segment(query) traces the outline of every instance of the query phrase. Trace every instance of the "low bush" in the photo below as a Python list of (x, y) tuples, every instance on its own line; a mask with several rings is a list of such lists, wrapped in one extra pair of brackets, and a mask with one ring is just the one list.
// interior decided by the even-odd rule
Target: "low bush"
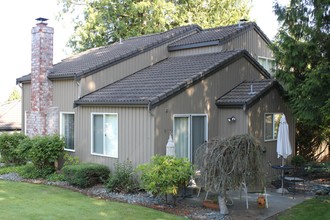
[(23, 145), (21, 150), (18, 146), (22, 143), (27, 142), (29, 138), (25, 135), (21, 133), (16, 132), (12, 134), (4, 133), (3, 132), (0, 136), (0, 151), (2, 163), (3, 162), (7, 164), (15, 164), (19, 165), (23, 164), (27, 162), (27, 156), (28, 146), (26, 149), (27, 151), (23, 150)]
[(306, 164), (306, 160), (300, 155), (296, 155), (294, 156), (293, 156), (291, 160), (291, 164), (295, 166), (302, 166)]
[(110, 173), (110, 172), (109, 168), (105, 166), (100, 164), (86, 163), (81, 163), (83, 164), (73, 165), (68, 165), (63, 167), (62, 170), (64, 177), (64, 179), (72, 185), (77, 186), (81, 188), (85, 188), (90, 187), (99, 183), (105, 183)]
[(42, 169), (37, 168), (37, 167), (30, 163), (22, 167), (22, 168), (19, 173), (19, 175), (26, 179), (37, 179), (41, 178), (43, 179), (47, 179), (48, 176), (54, 173), (54, 169), (51, 167), (45, 167)]
[(58, 135), (49, 135), (47, 136), (37, 136), (31, 139), (32, 145), (32, 147), (29, 152), (29, 156), (33, 164), (36, 168), (41, 170), (44, 169), (46, 170), (51, 169), (55, 170), (55, 162), (63, 155), (64, 151), (65, 142), (63, 138), (62, 138)]
[(128, 161), (126, 161), (122, 163), (116, 163), (115, 166), (114, 172), (109, 175), (109, 178), (106, 185), (108, 190), (112, 192), (116, 192), (131, 193), (135, 192), (137, 190), (138, 186), (136, 179), (134, 175), (134, 170), (131, 162), (127, 160)]
[(152, 161), (149, 163), (137, 166), (137, 170), (142, 172), (141, 175), (142, 186), (145, 190), (150, 192), (154, 195), (165, 195), (169, 194), (173, 195), (174, 201), (180, 187), (183, 187), (187, 185), (192, 175), (194, 170), (192, 165), (187, 158), (176, 158), (172, 156), (161, 156), (157, 155), (152, 157)]
[(0, 175), (11, 173), (16, 173), (20, 175), (21, 175), (25, 167), (26, 166), (2, 166), (4, 167), (0, 167)]

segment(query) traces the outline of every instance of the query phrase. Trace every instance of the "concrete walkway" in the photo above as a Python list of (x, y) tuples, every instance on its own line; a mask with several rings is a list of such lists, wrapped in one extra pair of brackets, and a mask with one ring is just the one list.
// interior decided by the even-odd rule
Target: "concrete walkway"
[[(285, 194), (277, 193), (275, 189), (267, 189), (268, 208), (258, 208), (257, 197), (258, 199), (258, 193), (248, 193), (248, 204), (249, 208), (247, 209), (246, 205), (246, 201), (243, 190), (240, 197), (240, 191), (234, 191), (228, 192), (229, 197), (229, 201), (227, 205), (230, 214), (222, 219), (233, 219), (231, 220), (240, 219), (238, 220), (245, 219), (267, 219), (271, 218), (277, 214), (286, 210), (304, 201), (304, 200), (312, 198), (313, 194), (308, 192), (300, 192), (295, 195), (293, 200), (293, 194)], [(201, 202), (205, 197), (206, 192), (202, 192), (199, 198), (195, 195), (191, 198), (186, 198), (186, 202), (193, 204), (201, 204)], [(211, 199), (217, 196), (213, 194), (209, 194), (208, 198)]]

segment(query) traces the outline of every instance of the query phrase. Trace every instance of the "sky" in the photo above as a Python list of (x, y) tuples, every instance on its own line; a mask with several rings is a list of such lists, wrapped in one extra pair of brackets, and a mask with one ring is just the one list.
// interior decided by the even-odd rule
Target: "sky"
[[(55, 18), (60, 9), (57, 5), (57, 0), (16, 0), (14, 1), (2, 1), (0, 4), (0, 24), (1, 30), (0, 39), (1, 45), (0, 74), (1, 78), (0, 83), (0, 103), (6, 101), (12, 91), (16, 88), (16, 79), (22, 76), (30, 73), (31, 65), (31, 29), (37, 22), (34, 20), (39, 17), (48, 18), (48, 26), (54, 27), (54, 64), (69, 56), (71, 52), (70, 48), (65, 47), (69, 37), (73, 32), (72, 28), (69, 24), (62, 21), (57, 21)], [(276, 33), (278, 26), (275, 15), (272, 11), (272, 6), (273, 0), (252, 0), (251, 20), (256, 21), (258, 25), (271, 40)]]

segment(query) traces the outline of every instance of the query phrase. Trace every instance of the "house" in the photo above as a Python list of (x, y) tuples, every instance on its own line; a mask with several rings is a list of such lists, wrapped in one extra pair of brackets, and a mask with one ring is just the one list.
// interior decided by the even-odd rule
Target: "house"
[(275, 164), (279, 163), (276, 152), (276, 131), (281, 113), (285, 114), (289, 124), (291, 142), (294, 147), (294, 118), (282, 98), (279, 84), (272, 78), (270, 68), (274, 61), (272, 52), (269, 48), (270, 41), (255, 23), (250, 22), (209, 29), (203, 29), (196, 25), (183, 26), (161, 33), (131, 38), (108, 46), (88, 50), (65, 59), (56, 64), (52, 64), (53, 30), (42, 19), (32, 30), (32, 70), (30, 74), (17, 79), (22, 88), (23, 129), (29, 136), (59, 133), (66, 139), (66, 150), (77, 156), (83, 161), (101, 163), (113, 168), (114, 164), (129, 159), (135, 165), (150, 161), (151, 156), (158, 154), (165, 154), (167, 141), (171, 133), (174, 138), (176, 156), (189, 158), (193, 163), (195, 149), (210, 138), (218, 136), (223, 137), (245, 133), (250, 133), (257, 137), (266, 149), (267, 159)]
[(17, 132), (21, 131), (21, 108), (22, 110), (21, 104), (21, 100), (14, 100), (12, 101), (8, 101), (0, 104), (0, 133), (7, 132), (11, 133), (12, 132)]

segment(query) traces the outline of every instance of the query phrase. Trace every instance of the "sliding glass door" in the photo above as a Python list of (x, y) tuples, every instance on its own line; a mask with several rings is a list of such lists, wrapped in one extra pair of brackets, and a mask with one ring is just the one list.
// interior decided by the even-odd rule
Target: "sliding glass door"
[(207, 119), (206, 115), (174, 115), (174, 128), (173, 130), (174, 136), (175, 152), (177, 157), (184, 157), (189, 158), (194, 163), (194, 155), (197, 148), (207, 140)]

